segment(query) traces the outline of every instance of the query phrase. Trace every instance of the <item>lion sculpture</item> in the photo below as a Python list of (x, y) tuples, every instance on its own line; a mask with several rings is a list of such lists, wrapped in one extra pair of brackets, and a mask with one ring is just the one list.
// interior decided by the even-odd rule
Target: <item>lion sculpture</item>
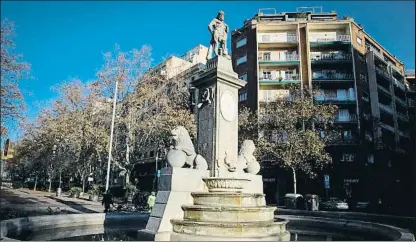
[(167, 160), (171, 167), (182, 167), (186, 164), (196, 169), (207, 170), (208, 166), (206, 161), (201, 155), (197, 154), (195, 150), (189, 134), (187, 130), (183, 126), (179, 126), (171, 131), (171, 137), (173, 141), (173, 145), (170, 149), (167, 154)]
[(260, 171), (260, 165), (257, 161), (254, 155), (255, 147), (255, 143), (251, 140), (244, 140), (239, 153), (238, 157), (237, 166), (237, 170), (239, 170), (243, 169), (248, 173), (255, 175), (256, 174)]

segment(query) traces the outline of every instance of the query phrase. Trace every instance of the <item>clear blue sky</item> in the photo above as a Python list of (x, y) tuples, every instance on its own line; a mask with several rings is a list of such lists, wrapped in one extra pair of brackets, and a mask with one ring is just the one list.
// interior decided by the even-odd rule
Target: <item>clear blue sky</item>
[(154, 65), (168, 54), (181, 54), (198, 44), (208, 45), (209, 37), (207, 25), (220, 9), (226, 13), (225, 19), (231, 30), (241, 27), (244, 20), (250, 18), (261, 8), (276, 8), (277, 12), (294, 11), (300, 6), (323, 6), (324, 11), (336, 10), (340, 16), (347, 15), (354, 17), (357, 22), (362, 24), (367, 32), (405, 63), (408, 69), (415, 67), (415, 1), (402, 2), (396, 1), (351, 1), (337, 2), (333, 1), (311, 2), (294, 1), (288, 2), (275, 1), (237, 2), (180, 2), (170, 1), (140, 2), (81, 1), (71, 2), (63, 1), (55, 2), (49, 1), (41, 2), (1, 1), (1, 19), (7, 18), (16, 23), (16, 39), (17, 51), (23, 54), (25, 60), (31, 63), (35, 80), (25, 81), (21, 83), (28, 106), (28, 114), (31, 118), (38, 112), (34, 102), (52, 99), (55, 94), (50, 91), (50, 87), (70, 77), (78, 77), (84, 80), (92, 79), (102, 63), (102, 53), (111, 50), (116, 42), (124, 50), (139, 48), (145, 44), (152, 45)]

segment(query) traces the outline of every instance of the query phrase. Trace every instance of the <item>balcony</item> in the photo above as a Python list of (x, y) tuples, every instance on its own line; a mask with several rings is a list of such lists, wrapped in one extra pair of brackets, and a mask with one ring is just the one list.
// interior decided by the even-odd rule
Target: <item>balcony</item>
[(389, 97), (391, 95), (390, 90), (390, 88), (388, 88), (388, 89), (384, 87), (379, 84), (377, 85), (378, 89), (379, 89), (384, 93), (388, 95)]
[(387, 105), (379, 103), (379, 108), (384, 111), (388, 113), (393, 114), (393, 110), (391, 106), (392, 105)]
[(347, 136), (341, 137), (343, 136), (340, 136), (336, 137), (332, 140), (331, 141), (330, 145), (338, 145), (336, 146), (343, 145), (353, 145), (357, 144), (357, 141), (355, 137), (353, 136)]
[(402, 70), (398, 68), (398, 67), (393, 64), (391, 64), (389, 65), (391, 69), (395, 71), (399, 74), (403, 76), (403, 74)]
[(351, 114), (348, 116), (342, 116), (338, 115), (335, 120), (335, 123), (356, 123), (358, 119), (356, 114)]
[(317, 38), (313, 40), (310, 41), (310, 46), (313, 47), (325, 45), (342, 44), (349, 44), (351, 43), (351, 39), (350, 35), (336, 35), (336, 37), (322, 38)]
[(416, 85), (414, 84), (412, 84), (406, 83), (407, 91), (410, 92), (415, 93), (416, 91)]
[(286, 84), (298, 84), (300, 83), (300, 79), (299, 75), (286, 75), (283, 77), (278, 77), (276, 78), (271, 75), (263, 75), (263, 76), (259, 78), (259, 83), (262, 85), (267, 85)]
[(399, 112), (397, 112), (397, 116), (403, 120), (406, 121), (408, 121), (408, 118), (406, 114), (403, 114)]
[(267, 57), (269, 58), (264, 58), (264, 56), (259, 56), (258, 60), (260, 65), (280, 66), (286, 66), (295, 65), (299, 65), (299, 55), (297, 54), (289, 54), (284, 57), (286, 58), (273, 58)]
[(258, 37), (258, 43), (298, 43), (298, 37), (296, 34), (284, 33), (272, 33), (268, 34), (259, 34)]
[(389, 80), (390, 76), (387, 70), (379, 67), (375, 66), (375, 69), (376, 73), (382, 76), (388, 80)]
[(324, 63), (343, 62), (351, 62), (352, 58), (352, 55), (347, 53), (333, 53), (324, 52), (320, 53), (312, 53), (311, 55), (311, 59), (312, 63)]
[(354, 104), (356, 103), (355, 99), (340, 98), (335, 96), (316, 96), (314, 99), (315, 103), (321, 103), (338, 104)]
[(385, 62), (384, 57), (379, 51), (371, 46), (367, 45), (367, 50), (373, 52), (374, 55), (378, 57), (378, 58), (384, 62)]
[(313, 72), (312, 75), (312, 80), (315, 81), (353, 81), (353, 75), (352, 73), (340, 72)]
[(392, 76), (393, 80), (393, 84), (400, 89), (404, 91), (405, 91), (406, 87), (405, 87), (404, 83), (400, 82), (400, 81), (393, 77)]
[(397, 96), (395, 96), (397, 102), (401, 104), (405, 107), (407, 107), (407, 105), (406, 101), (401, 98)]
[(394, 127), (391, 126), (387, 124), (381, 123), (380, 122), (380, 126), (385, 129), (394, 133), (395, 131)]
[(410, 138), (410, 136), (409, 132), (404, 132), (400, 130), (398, 130), (399, 135), (407, 138)]

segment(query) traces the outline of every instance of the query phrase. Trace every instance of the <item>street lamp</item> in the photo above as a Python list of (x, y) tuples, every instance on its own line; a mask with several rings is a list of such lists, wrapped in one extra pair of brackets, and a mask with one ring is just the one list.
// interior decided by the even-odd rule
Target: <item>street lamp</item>
[(111, 160), (112, 144), (114, 128), (115, 113), (116, 109), (117, 93), (118, 85), (118, 81), (116, 78), (115, 87), (113, 102), (113, 109), (112, 118), (110, 138), (109, 151), (107, 169), (106, 188), (106, 192), (107, 192), (109, 188), (110, 170)]

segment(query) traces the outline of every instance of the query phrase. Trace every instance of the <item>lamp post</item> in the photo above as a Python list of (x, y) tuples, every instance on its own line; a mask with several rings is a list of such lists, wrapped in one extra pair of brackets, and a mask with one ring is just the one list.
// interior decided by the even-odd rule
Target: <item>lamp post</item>
[(112, 148), (112, 144), (114, 128), (115, 113), (116, 109), (117, 95), (118, 84), (118, 80), (116, 80), (115, 85), (114, 97), (113, 102), (113, 109), (112, 118), (110, 138), (109, 151), (107, 169), (106, 187), (106, 191), (108, 191), (109, 187), (110, 172), (111, 158)]

